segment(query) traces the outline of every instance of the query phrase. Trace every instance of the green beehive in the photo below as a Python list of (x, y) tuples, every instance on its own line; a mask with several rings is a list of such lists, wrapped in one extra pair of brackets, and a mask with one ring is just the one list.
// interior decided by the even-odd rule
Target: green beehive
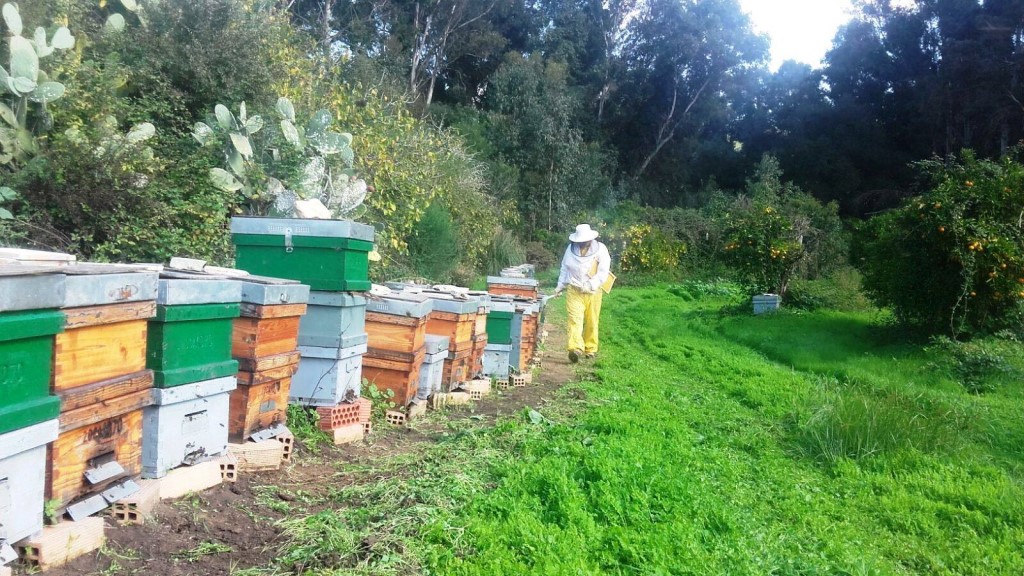
[(309, 285), (313, 291), (367, 291), (371, 285), (368, 275), (368, 255), (373, 248), (374, 230), (372, 226), (344, 220), (326, 220), (237, 217), (231, 220), (232, 240), (236, 248), (236, 260), (235, 267), (259, 275), (293, 279)]
[(159, 282), (157, 314), (148, 325), (147, 367), (154, 370), (154, 385), (158, 388), (168, 388), (233, 375), (237, 372), (238, 364), (231, 356), (233, 319), (240, 315), (241, 283), (227, 280), (208, 280), (181, 278), (162, 278)]
[(33, 310), (0, 313), (0, 434), (37, 424), (58, 417), (60, 405), (59, 397), (50, 395), (50, 385), (54, 336), (63, 330), (65, 319), (63, 312), (52, 310)]
[(490, 302), (490, 309), (487, 315), (486, 326), (487, 342), (491, 344), (508, 345), (512, 343), (512, 327), (515, 310), (515, 304), (511, 296), (497, 295), (491, 295)]

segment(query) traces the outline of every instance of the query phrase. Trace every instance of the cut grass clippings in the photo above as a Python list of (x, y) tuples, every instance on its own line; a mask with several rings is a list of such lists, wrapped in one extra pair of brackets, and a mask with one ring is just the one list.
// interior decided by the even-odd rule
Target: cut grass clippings
[(277, 569), (287, 572), (393, 574), (1016, 574), (1024, 573), (1024, 500), (1019, 389), (1002, 384), (986, 395), (973, 394), (928, 367), (936, 361), (922, 345), (899, 343), (865, 314), (820, 312), (759, 317), (719, 314), (726, 300), (688, 300), (657, 288), (618, 289), (605, 299), (602, 353), (589, 378), (564, 395), (562, 412), (531, 418), (528, 411), (490, 427), (474, 428), (471, 422), (453, 423), (447, 438), (416, 453), (350, 472), (361, 479), (333, 494), (334, 509), (283, 522), (286, 544)]

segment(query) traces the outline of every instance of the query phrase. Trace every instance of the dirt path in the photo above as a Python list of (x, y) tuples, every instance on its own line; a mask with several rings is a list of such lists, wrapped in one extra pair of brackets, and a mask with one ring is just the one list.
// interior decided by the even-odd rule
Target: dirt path
[[(279, 471), (243, 474), (235, 484), (224, 484), (202, 493), (171, 502), (162, 502), (156, 510), (155, 520), (142, 526), (119, 527), (108, 521), (108, 544), (102, 551), (78, 559), (65, 567), (45, 572), (54, 576), (78, 576), (90, 574), (148, 574), (164, 576), (211, 574), (229, 574), (244, 569), (271, 565), (280, 546), (280, 532), (275, 522), (288, 516), (293, 503), (321, 501), (332, 490), (356, 481), (354, 476), (339, 474), (338, 462), (372, 465), (388, 458), (421, 450), (424, 443), (437, 442), (451, 420), (470, 422), (480, 428), (491, 426), (497, 418), (517, 413), (527, 406), (540, 409), (553, 400), (558, 389), (576, 379), (576, 370), (564, 356), (565, 336), (563, 327), (546, 324), (547, 336), (540, 370), (536, 371), (533, 384), (525, 388), (509, 389), (468, 407), (450, 411), (447, 419), (433, 418), (406, 428), (377, 429), (365, 442), (351, 446), (330, 446), (315, 455), (299, 444), (291, 464)], [(315, 505), (304, 509), (303, 514), (317, 512)]]

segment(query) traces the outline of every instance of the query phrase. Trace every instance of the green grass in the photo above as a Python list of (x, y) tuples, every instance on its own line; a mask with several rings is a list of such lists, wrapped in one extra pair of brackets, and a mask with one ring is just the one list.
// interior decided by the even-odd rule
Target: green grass
[(1024, 436), (1019, 385), (1004, 381), (984, 394), (972, 394), (941, 370), (935, 350), (904, 340), (867, 313), (784, 313), (766, 317), (721, 314), (725, 300), (686, 299), (656, 287), (617, 290), (604, 300), (602, 353), (589, 379), (566, 392), (559, 411), (544, 410), (543, 422), (522, 413), (491, 428), (454, 427), (444, 440), (420, 453), (350, 472), (367, 480), (337, 491), (337, 508), (313, 517), (287, 520), (280, 569), (315, 573), (440, 574), (1024, 574)]

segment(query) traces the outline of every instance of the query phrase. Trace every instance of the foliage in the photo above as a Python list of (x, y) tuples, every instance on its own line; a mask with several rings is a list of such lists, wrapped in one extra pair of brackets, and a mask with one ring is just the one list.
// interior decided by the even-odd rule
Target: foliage
[(531, 241), (524, 244), (525, 256), (525, 261), (534, 265), (537, 270), (544, 270), (561, 265), (561, 257), (545, 246), (544, 243), (537, 241)]
[(669, 271), (678, 269), (682, 258), (686, 252), (685, 244), (671, 238), (661, 230), (653, 228), (648, 224), (632, 225), (625, 230), (621, 238), (622, 246), (619, 258), (619, 265), (623, 273), (642, 274), (663, 271)]
[(752, 293), (769, 292), (784, 295), (792, 278), (801, 276), (810, 277), (834, 266), (845, 256), (840, 235), (841, 227), (836, 204), (823, 207), (815, 200), (790, 184), (783, 183), (778, 161), (767, 155), (761, 162), (754, 177), (747, 184), (747, 196), (740, 196), (717, 215), (723, 224), (724, 259), (749, 286)]
[(526, 261), (526, 253), (518, 238), (510, 231), (500, 228), (495, 233), (487, 247), (483, 270), (486, 274), (495, 275), (506, 267), (521, 264)]
[(959, 435), (964, 415), (959, 413), (955, 406), (919, 395), (911, 397), (893, 390), (883, 394), (852, 390), (839, 390), (826, 384), (817, 395), (795, 411), (792, 416), (796, 443), (806, 455), (834, 466), (846, 459), (854, 460), (890, 454), (903, 450), (917, 450), (926, 452), (953, 451), (959, 447)]
[(1024, 235), (1019, 216), (1024, 208), (1024, 165), (1008, 156), (997, 162), (978, 159), (968, 151), (961, 159), (944, 163), (936, 160), (919, 163), (919, 168), (931, 186), (927, 192), (906, 202), (900, 208), (874, 218), (866, 225), (859, 240), (857, 261), (864, 274), (865, 288), (880, 305), (889, 306), (901, 321), (933, 333), (944, 332), (951, 335), (990, 333), (1006, 328), (1017, 329), (1021, 327), (1024, 297)]
[[(40, 137), (53, 127), (53, 117), (47, 107), (48, 103), (59, 100), (66, 93), (65, 85), (51, 79), (50, 75), (40, 68), (41, 61), (60, 51), (71, 50), (76, 43), (67, 26), (61, 26), (50, 36), (42, 26), (36, 28), (30, 40), (22, 35), (24, 24), (17, 4), (5, 2), (1, 10), (8, 37), (9, 68), (0, 67), (0, 89), (6, 96), (0, 105), (0, 204), (18, 198), (17, 192), (6, 184), (18, 179), (17, 173), (12, 178), (5, 173), (16, 172), (43, 150), (45, 143)], [(10, 219), (14, 216), (7, 208), (0, 208), (0, 219)]]
[(409, 242), (409, 258), (418, 275), (436, 283), (444, 284), (452, 282), (452, 273), (458, 265), (458, 232), (447, 209), (441, 203), (435, 203), (427, 208), (422, 219), (417, 223)]
[(932, 349), (941, 360), (937, 363), (948, 374), (962, 385), (967, 391), (977, 394), (994, 391), (997, 381), (1003, 379), (1015, 381), (1019, 378), (1019, 372), (1007, 359), (998, 342), (991, 340), (982, 340), (967, 342), (959, 342), (943, 336), (933, 338)]
[(812, 280), (796, 279), (792, 281), (786, 293), (785, 306), (793, 308), (808, 310), (827, 309), (845, 311), (865, 311), (873, 308), (873, 304), (864, 292), (860, 273), (850, 265), (833, 271), (829, 276)]
[(320, 428), (319, 424), (320, 418), (316, 409), (294, 404), (289, 404), (287, 418), (288, 429), (294, 434), (296, 439), (303, 448), (315, 454), (320, 453), (325, 446), (333, 445), (333, 438)]
[(690, 280), (677, 284), (671, 285), (667, 288), (668, 292), (688, 302), (713, 297), (736, 298), (742, 294), (742, 287), (736, 283), (721, 279), (713, 280)]

